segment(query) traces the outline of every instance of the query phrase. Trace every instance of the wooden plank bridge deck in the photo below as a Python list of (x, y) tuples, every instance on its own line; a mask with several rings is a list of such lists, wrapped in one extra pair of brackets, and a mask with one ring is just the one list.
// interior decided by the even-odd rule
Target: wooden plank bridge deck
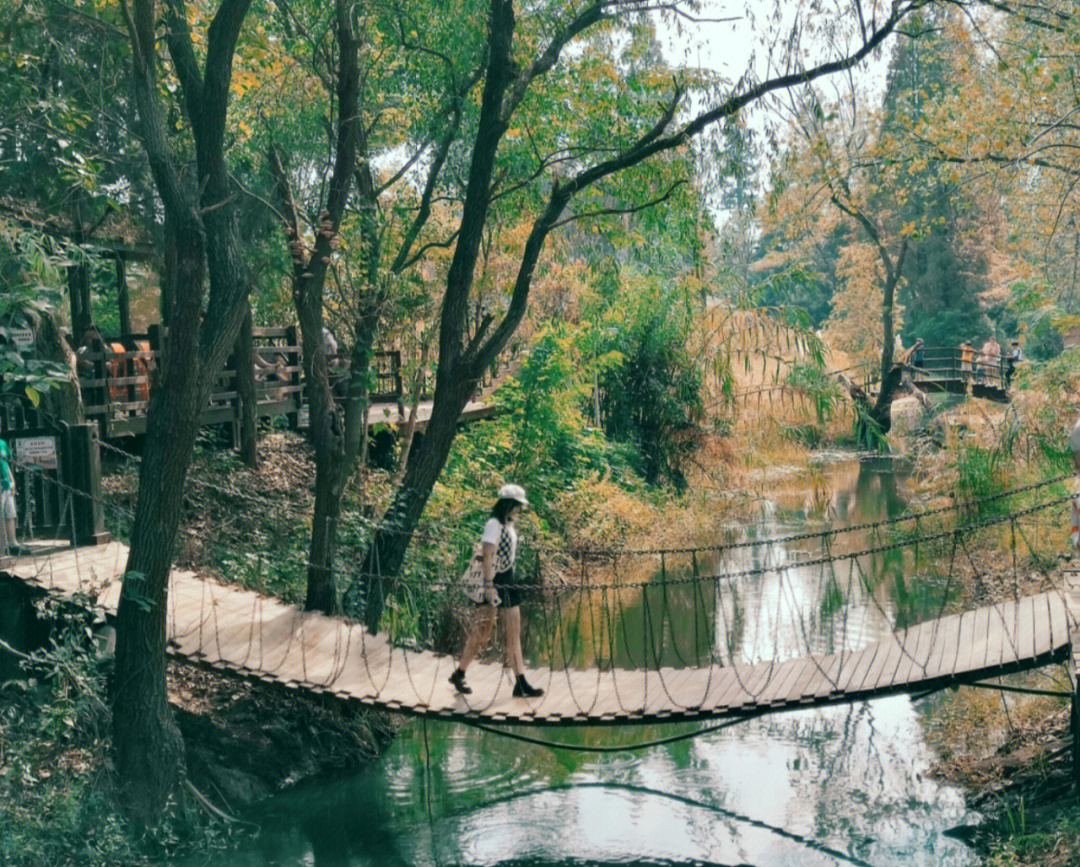
[[(241, 675), (407, 713), (498, 722), (586, 724), (750, 716), (789, 709), (862, 700), (896, 692), (914, 692), (1072, 659), (1070, 632), (1079, 633), (1080, 587), (1075, 575), (1067, 575), (1064, 591), (1053, 590), (931, 620), (890, 635), (859, 650), (749, 665), (655, 670), (540, 670), (529, 676), (546, 690), (540, 699), (512, 698), (512, 682), (500, 665), (476, 663), (469, 669), (470, 696), (459, 696), (446, 681), (455, 666), (450, 657), (391, 646), (384, 634), (371, 635), (360, 625), (303, 610), (266, 595), (174, 570), (171, 577), (167, 621), (169, 652), (176, 657)], [(65, 598), (84, 593), (109, 614), (115, 613), (128, 550), (114, 541), (102, 546), (45, 551), (7, 561), (2, 571)]]

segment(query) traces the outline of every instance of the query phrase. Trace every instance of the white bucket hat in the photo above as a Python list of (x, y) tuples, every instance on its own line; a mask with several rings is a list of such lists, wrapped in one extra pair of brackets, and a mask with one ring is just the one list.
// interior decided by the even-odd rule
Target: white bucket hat
[(499, 489), (497, 495), (499, 499), (509, 499), (517, 501), (523, 507), (529, 506), (525, 491), (521, 486), (514, 484), (506, 484)]

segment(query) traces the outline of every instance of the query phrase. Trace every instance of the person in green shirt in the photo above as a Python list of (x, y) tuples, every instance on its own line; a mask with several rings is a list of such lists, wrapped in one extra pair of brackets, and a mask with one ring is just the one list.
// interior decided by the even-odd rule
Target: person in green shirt
[(9, 449), (6, 440), (0, 439), (0, 526), (3, 530), (3, 554), (14, 554), (17, 548), (16, 541), (16, 510), (14, 484), (14, 477), (11, 465)]

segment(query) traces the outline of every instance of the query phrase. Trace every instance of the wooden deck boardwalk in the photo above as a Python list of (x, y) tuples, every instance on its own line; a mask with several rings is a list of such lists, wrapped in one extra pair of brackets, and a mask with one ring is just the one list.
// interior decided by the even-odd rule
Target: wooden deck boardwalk
[[(1068, 578), (1065, 591), (1049, 591), (924, 622), (855, 651), (728, 667), (645, 670), (539, 670), (533, 679), (546, 690), (540, 699), (512, 698), (512, 682), (500, 665), (476, 663), (469, 670), (470, 696), (459, 696), (446, 681), (455, 664), (450, 657), (391, 646), (384, 634), (370, 635), (362, 626), (297, 608), (274, 598), (176, 570), (171, 576), (167, 624), (170, 653), (179, 658), (249, 677), (408, 713), (503, 722), (587, 724), (748, 716), (802, 707), (849, 702), (897, 692), (916, 692), (1070, 659), (1070, 630), (1077, 632), (1076, 615), (1066, 611), (1071, 592), (1080, 611), (1080, 589)], [(96, 547), (45, 551), (8, 561), (2, 570), (28, 583), (66, 597), (83, 592), (108, 613), (115, 613), (128, 548), (116, 542)]]

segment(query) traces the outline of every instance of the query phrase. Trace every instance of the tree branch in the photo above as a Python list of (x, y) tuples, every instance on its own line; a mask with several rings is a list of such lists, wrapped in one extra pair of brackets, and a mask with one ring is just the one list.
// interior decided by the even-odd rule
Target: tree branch
[[(808, 82), (825, 75), (852, 68), (883, 43), (909, 13), (928, 4), (931, 0), (911, 0), (911, 2), (894, 2), (890, 15), (871, 34), (856, 51), (839, 59), (818, 64), (806, 70), (788, 73), (770, 78), (729, 97), (713, 108), (699, 114), (672, 135), (662, 135), (677, 109), (678, 95), (672, 101), (656, 125), (629, 148), (614, 157), (583, 170), (563, 184), (556, 182), (545, 211), (534, 223), (527, 241), (507, 312), (486, 343), (466, 359), (467, 375), (476, 377), (506, 344), (524, 315), (533, 273), (546, 238), (573, 195), (605, 177), (638, 164), (651, 157), (684, 144), (713, 123), (736, 114), (742, 108), (772, 92)], [(592, 22), (599, 21), (600, 4), (594, 4), (581, 15), (596, 15)], [(560, 47), (568, 40), (561, 39)]]
[(176, 73), (181, 85), (188, 115), (193, 118), (197, 116), (201, 109), (203, 82), (194, 50), (183, 0), (167, 0), (165, 17), (166, 21), (166, 40)]
[(197, 139), (206, 139), (203, 148), (216, 153), (206, 153), (215, 165), (200, 167), (206, 170), (221, 174), (219, 181), (224, 179), (222, 148), (211, 147), (211, 143), (223, 141), (224, 135), (227, 103), (235, 49), (241, 26), (252, 0), (223, 0), (208, 29), (207, 50), (202, 89), (202, 104), (197, 112), (190, 117)]
[(411, 266), (421, 259), (424, 253), (431, 249), (449, 248), (459, 236), (460, 230), (456, 230), (443, 240), (429, 242), (421, 246), (414, 254), (401, 264), (400, 268), (396, 267), (392, 269), (394, 273), (399, 273)]
[(133, 61), (132, 65), (133, 89), (140, 123), (140, 133), (157, 189), (167, 213), (175, 215), (176, 219), (195, 219), (194, 211), (183, 190), (178, 173), (172, 159), (165, 130), (165, 119), (158, 99), (154, 26), (154, 5), (152, 0), (135, 0), (134, 11), (130, 10), (126, 0), (121, 0), (122, 11), (131, 38)]
[(657, 198), (640, 205), (624, 208), (606, 208), (569, 216), (554, 223), (551, 228), (554, 229), (571, 222), (588, 218), (609, 215), (622, 215), (636, 213), (658, 205), (669, 199), (677, 188), (688, 183), (687, 179), (681, 179), (673, 183), (664, 194)]

